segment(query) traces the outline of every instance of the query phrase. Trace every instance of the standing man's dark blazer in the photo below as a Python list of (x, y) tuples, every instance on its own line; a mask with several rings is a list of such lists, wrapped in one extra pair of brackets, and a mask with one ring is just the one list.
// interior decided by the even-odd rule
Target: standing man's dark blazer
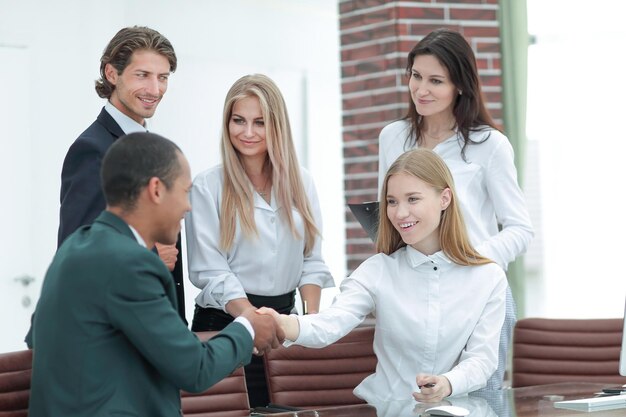
[[(105, 208), (106, 204), (103, 192), (101, 188), (100, 169), (102, 159), (108, 149), (124, 132), (107, 111), (103, 108), (97, 118), (75, 141), (71, 146), (65, 158), (61, 174), (60, 213), (60, 220), (58, 234), (58, 247), (72, 233), (82, 225), (91, 224), (94, 220)], [(179, 252), (175, 267), (172, 273), (176, 285), (177, 299), (177, 306), (179, 314), (186, 324), (182, 261), (182, 253), (179, 236), (177, 247)]]
[(233, 371), (236, 367), (249, 363), (253, 346), (252, 336), (241, 323), (233, 323), (209, 342), (200, 342), (180, 320), (175, 309), (175, 288), (169, 272), (158, 256), (139, 244), (127, 224), (114, 214), (104, 211), (91, 226), (83, 226), (59, 248), (46, 274), (33, 325), (34, 356), (29, 415), (74, 417), (129, 416), (170, 417), (181, 416), (179, 389), (195, 392), (203, 391)]

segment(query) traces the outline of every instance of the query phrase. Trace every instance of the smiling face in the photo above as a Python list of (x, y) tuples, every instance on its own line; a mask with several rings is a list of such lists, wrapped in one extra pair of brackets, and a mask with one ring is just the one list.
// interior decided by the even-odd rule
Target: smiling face
[(262, 112), (259, 100), (256, 96), (251, 96), (240, 99), (234, 103), (231, 114), (228, 127), (230, 140), (236, 150), (241, 154), (243, 158), (249, 158), (253, 159), (260, 158), (265, 159), (267, 152), (266, 129)]
[(154, 228), (154, 241), (165, 244), (176, 244), (181, 227), (181, 222), (187, 212), (191, 211), (191, 205), (189, 199), (189, 193), (192, 187), (192, 183), (189, 164), (181, 152), (177, 152), (179, 166), (181, 171), (168, 190), (162, 183), (160, 199), (160, 203), (158, 207), (158, 219)]
[(105, 73), (108, 81), (115, 86), (110, 99), (111, 103), (123, 113), (143, 126), (144, 120), (153, 116), (156, 109), (167, 89), (170, 72), (170, 63), (166, 57), (150, 50), (137, 50), (132, 54), (130, 62), (120, 75), (110, 63), (105, 66)]
[(442, 211), (446, 209), (451, 202), (451, 190), (447, 188), (440, 192), (430, 185), (417, 177), (404, 173), (398, 173), (389, 177), (387, 185), (386, 208), (387, 216), (390, 222), (399, 233), (404, 242), (424, 254), (430, 255), (440, 250), (439, 227)]
[(453, 109), (456, 98), (459, 92), (450, 79), (449, 73), (433, 55), (418, 55), (414, 59), (409, 82), (409, 88), (412, 99), (418, 114), (426, 117), (435, 115), (449, 117), (453, 116)]

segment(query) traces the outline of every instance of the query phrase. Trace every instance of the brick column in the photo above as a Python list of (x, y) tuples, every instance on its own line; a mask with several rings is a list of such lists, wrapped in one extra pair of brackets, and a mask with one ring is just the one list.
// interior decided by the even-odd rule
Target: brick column
[[(500, 37), (497, 16), (498, 0), (401, 1), (367, 0), (339, 0), (341, 48), (344, 168), (345, 196), (348, 203), (377, 200), (378, 148), (378, 134), (386, 124), (405, 116), (408, 104), (408, 86), (405, 71), (407, 54), (413, 46), (427, 34), (436, 28), (447, 27), (461, 32), (472, 46), (476, 55), (483, 88), (492, 117), (501, 125), (501, 105)], [(374, 246), (350, 212), (346, 208), (346, 248), (348, 273), (352, 271), (365, 259), (374, 253)]]

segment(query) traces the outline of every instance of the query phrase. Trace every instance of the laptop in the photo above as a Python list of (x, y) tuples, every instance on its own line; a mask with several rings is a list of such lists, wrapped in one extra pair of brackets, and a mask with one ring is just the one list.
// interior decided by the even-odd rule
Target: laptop
[(622, 376), (626, 376), (626, 302), (624, 302), (624, 325), (622, 333), (622, 350), (619, 357), (619, 374)]
[(379, 206), (377, 201), (369, 201), (371, 202), (355, 203), (349, 203), (348, 206), (355, 217), (360, 224), (367, 233), (371, 240), (375, 243), (377, 238), (378, 218), (378, 210)]

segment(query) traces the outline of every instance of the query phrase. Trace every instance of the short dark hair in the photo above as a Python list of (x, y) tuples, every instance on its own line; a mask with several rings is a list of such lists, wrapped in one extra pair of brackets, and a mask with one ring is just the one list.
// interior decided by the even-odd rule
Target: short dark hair
[(97, 93), (100, 97), (109, 99), (115, 89), (115, 85), (111, 84), (107, 79), (105, 73), (105, 68), (107, 64), (111, 64), (117, 71), (119, 76), (129, 64), (133, 53), (138, 50), (144, 50), (153, 51), (167, 58), (170, 66), (170, 72), (175, 72), (177, 65), (177, 59), (172, 45), (168, 39), (155, 30), (145, 27), (134, 26), (121, 29), (111, 40), (103, 52), (100, 62), (100, 79), (96, 80), (95, 87)]
[(141, 191), (153, 177), (159, 178), (165, 185), (169, 189), (180, 174), (181, 168), (178, 155), (182, 153), (179, 147), (171, 141), (154, 133), (142, 132), (137, 132), (123, 136), (115, 141), (103, 158), (101, 169), (101, 181), (104, 194), (107, 205), (129, 210), (133, 209)]

